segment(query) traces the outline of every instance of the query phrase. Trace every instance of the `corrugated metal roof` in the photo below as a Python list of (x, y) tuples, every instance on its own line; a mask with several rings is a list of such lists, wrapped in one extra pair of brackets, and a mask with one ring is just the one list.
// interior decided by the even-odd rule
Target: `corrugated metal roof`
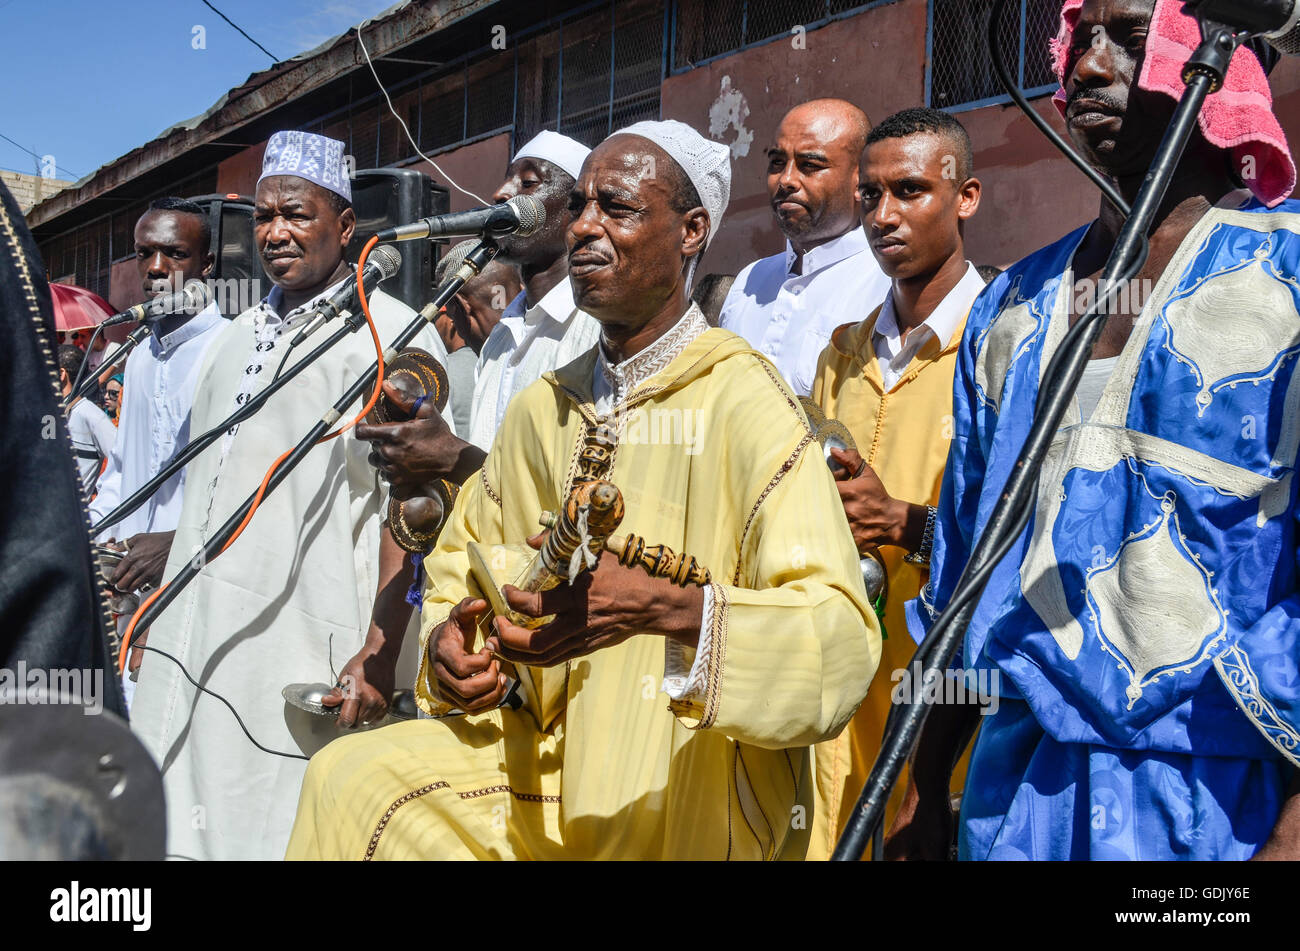
[[(355, 40), (356, 27), (308, 51), (253, 74), (240, 86), (230, 89), (205, 112), (170, 127), (148, 142), (104, 165), (66, 189), (33, 207), (26, 216), (31, 228), (46, 225), (83, 204), (97, 198), (163, 164), (225, 136), (269, 110), (313, 92), (365, 63)], [(376, 60), (492, 5), (495, 0), (402, 0), (359, 25), (372, 59)]]

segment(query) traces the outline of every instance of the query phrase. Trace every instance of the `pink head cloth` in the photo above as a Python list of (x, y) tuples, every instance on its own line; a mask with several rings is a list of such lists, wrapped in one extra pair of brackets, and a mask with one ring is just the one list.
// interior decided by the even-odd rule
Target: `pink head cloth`
[[(1296, 185), (1296, 169), (1283, 131), (1272, 111), (1272, 97), (1266, 74), (1253, 52), (1240, 47), (1233, 56), (1222, 90), (1208, 97), (1199, 117), (1199, 127), (1209, 144), (1231, 151), (1236, 167), (1253, 194), (1270, 208), (1290, 196)], [(1195, 18), (1183, 12), (1181, 0), (1156, 0), (1146, 44), (1145, 57), (1138, 83), (1141, 89), (1163, 93), (1178, 101), (1186, 89), (1181, 77), (1182, 67), (1200, 44), (1200, 30)], [(1058, 81), (1064, 86), (1074, 30), (1084, 0), (1064, 0), (1059, 33), (1051, 43), (1052, 64)], [(1067, 99), (1063, 87), (1052, 99), (1063, 116)]]

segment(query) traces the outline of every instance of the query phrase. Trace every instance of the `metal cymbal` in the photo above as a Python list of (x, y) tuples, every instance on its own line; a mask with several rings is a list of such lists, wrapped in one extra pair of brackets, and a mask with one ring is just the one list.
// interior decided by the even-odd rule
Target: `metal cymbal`
[[(341, 706), (327, 707), (321, 702), (324, 696), (331, 692), (333, 688), (323, 682), (289, 684), (282, 689), (282, 696), (291, 706), (319, 716), (337, 717)], [(396, 690), (393, 696), (386, 719), (391, 720), (402, 720), (417, 719), (418, 713), (413, 690)]]
[(289, 684), (282, 689), (282, 697), (291, 705), (297, 708), (316, 715), (323, 716), (338, 717), (339, 707), (325, 707), (321, 701), (325, 695), (329, 694), (333, 688), (326, 684), (317, 682), (315, 683), (301, 683)]

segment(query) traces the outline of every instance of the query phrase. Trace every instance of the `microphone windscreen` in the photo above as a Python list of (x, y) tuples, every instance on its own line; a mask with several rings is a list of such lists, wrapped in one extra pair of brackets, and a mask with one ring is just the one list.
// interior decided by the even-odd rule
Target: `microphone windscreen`
[(514, 234), (521, 237), (531, 236), (541, 229), (546, 219), (545, 207), (541, 201), (532, 195), (519, 195), (510, 199), (507, 203), (514, 208), (520, 223)]
[(395, 275), (401, 266), (401, 256), (399, 251), (391, 245), (379, 245), (372, 250), (367, 258), (367, 264), (374, 263), (380, 270), (380, 280), (385, 280)]
[(469, 239), (460, 242), (454, 246), (438, 261), (435, 271), (435, 285), (440, 287), (453, 275), (458, 271), (471, 251), (479, 245), (480, 241), (476, 239)]
[(183, 292), (183, 303), (180, 309), (193, 314), (197, 314), (211, 304), (214, 298), (212, 287), (205, 281), (196, 279), (188, 281)]

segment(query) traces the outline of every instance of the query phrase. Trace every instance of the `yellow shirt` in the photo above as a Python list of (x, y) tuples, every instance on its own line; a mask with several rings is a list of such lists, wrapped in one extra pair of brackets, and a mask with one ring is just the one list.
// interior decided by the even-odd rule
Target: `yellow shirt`
[[(916, 504), (937, 505), (952, 432), (952, 391), (958, 346), (967, 320), (964, 315), (944, 346), (931, 334), (893, 387), (886, 391), (871, 336), (880, 312), (879, 308), (862, 322), (838, 327), (820, 358), (811, 396), (828, 418), (841, 420), (852, 434), (864, 459), (876, 472), (890, 496)], [(882, 656), (877, 675), (861, 708), (841, 736), (816, 746), (816, 765), (818, 810), (809, 858), (828, 858), (866, 780), (879, 749), (896, 679), (890, 675), (907, 667), (917, 646), (907, 630), (903, 604), (917, 596), (928, 578), (927, 568), (903, 561), (907, 552), (895, 545), (879, 549), (888, 577)], [(896, 813), (907, 778), (905, 771), (892, 793), (885, 821), (886, 829)]]
[[(690, 702), (670, 702), (659, 689), (667, 666), (689, 670), (695, 651), (675, 657), (664, 637), (641, 635), (557, 667), (519, 669), (532, 700), (519, 710), (407, 723), (336, 741), (312, 759), (288, 857), (663, 858), (804, 858), (813, 820), (812, 744), (840, 733), (865, 694), (879, 657), (879, 629), (863, 587), (852, 541), (832, 480), (791, 391), (768, 361), (727, 330), (711, 329), (701, 334), (663, 369), (634, 387), (613, 413), (622, 428), (609, 479), (622, 490), (627, 512), (619, 529), (691, 554), (712, 571), (715, 609), (705, 694)], [(596, 422), (592, 395), (596, 350), (527, 388), (512, 401), (480, 475), (468, 481), (426, 566), (428, 578), (422, 617), (422, 645), (458, 601), (479, 591), (468, 568), (467, 543), (516, 544), (537, 531), (538, 513), (558, 510), (585, 434)], [(426, 664), (417, 683), (418, 702), (431, 714), (447, 710), (432, 693)], [(673, 433), (686, 432), (687, 414), (693, 439), (674, 442)]]

